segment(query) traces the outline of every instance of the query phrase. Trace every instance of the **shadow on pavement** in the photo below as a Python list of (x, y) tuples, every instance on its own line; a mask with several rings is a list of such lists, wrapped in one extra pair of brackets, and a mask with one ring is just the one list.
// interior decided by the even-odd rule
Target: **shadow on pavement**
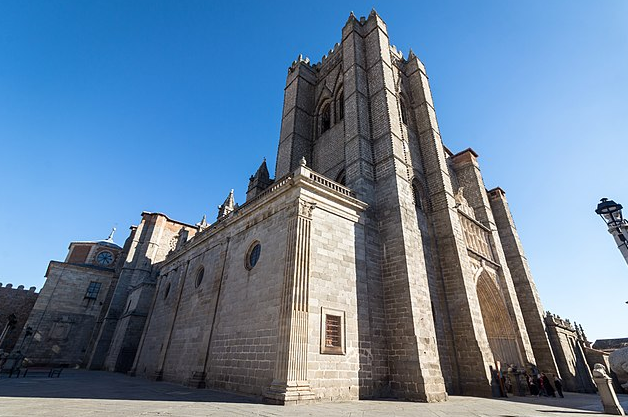
[(157, 382), (122, 374), (102, 371), (75, 370), (65, 369), (59, 378), (50, 378), (43, 376), (31, 376), (16, 378), (9, 378), (4, 375), (0, 378), (0, 397), (51, 398), (102, 399), (166, 401), (181, 401), (235, 403), (260, 403), (262, 398), (206, 389), (196, 389), (177, 384), (166, 382)]
[[(537, 409), (537, 411), (544, 413), (579, 414), (599, 414), (603, 412), (603, 407), (599, 395), (595, 394), (589, 394), (565, 392), (565, 398), (555, 397), (545, 397), (527, 396), (523, 397), (511, 396), (507, 399), (502, 399), (505, 401), (539, 405), (574, 409), (574, 411), (562, 410), (563, 411)], [(617, 396), (624, 410), (628, 410), (628, 395), (622, 394)]]

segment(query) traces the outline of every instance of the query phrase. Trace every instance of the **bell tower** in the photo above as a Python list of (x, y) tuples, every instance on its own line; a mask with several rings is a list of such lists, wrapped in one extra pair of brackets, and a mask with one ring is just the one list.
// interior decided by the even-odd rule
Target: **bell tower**
[[(401, 114), (402, 90), (399, 67), (411, 67), (418, 71), (419, 60), (414, 56), (414, 68), (389, 42), (386, 24), (373, 9), (368, 18), (356, 19), (352, 12), (342, 31), (342, 40), (315, 65), (300, 56), (289, 68), (285, 91), (281, 133), (276, 170), (277, 179), (294, 170), (300, 158), (305, 157), (312, 169), (351, 188), (359, 199), (369, 204), (365, 216), (363, 249), (367, 259), (358, 270), (358, 297), (361, 314), (360, 330), (361, 352), (370, 350), (371, 356), (361, 358), (361, 396), (392, 394), (396, 397), (422, 401), (442, 401), (447, 396), (441, 370), (433, 320), (426, 262), (412, 193), (413, 163), (422, 171), (420, 159), (412, 160), (408, 143), (408, 118)], [(390, 346), (398, 346), (394, 353), (389, 350)]]

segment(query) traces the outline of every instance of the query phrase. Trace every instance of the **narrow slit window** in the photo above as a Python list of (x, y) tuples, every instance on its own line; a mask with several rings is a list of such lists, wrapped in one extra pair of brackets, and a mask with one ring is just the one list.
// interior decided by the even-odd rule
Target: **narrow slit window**
[(330, 129), (331, 125), (331, 120), (330, 107), (329, 103), (328, 103), (323, 106), (321, 113), (321, 134), (325, 132)]
[(344, 117), (344, 92), (343, 94), (342, 90), (338, 96), (335, 106), (336, 112), (336, 122), (341, 121)]
[(401, 117), (403, 124), (407, 125), (408, 123), (408, 121), (407, 110), (403, 99), (400, 100), (400, 105)]

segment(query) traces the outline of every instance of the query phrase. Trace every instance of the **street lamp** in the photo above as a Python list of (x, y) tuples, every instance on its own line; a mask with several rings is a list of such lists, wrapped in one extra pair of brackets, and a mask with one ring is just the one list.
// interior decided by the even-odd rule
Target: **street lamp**
[(607, 224), (609, 233), (614, 237), (619, 249), (628, 264), (628, 222), (623, 218), (622, 211), (622, 205), (606, 198), (602, 198), (595, 211), (604, 221)]

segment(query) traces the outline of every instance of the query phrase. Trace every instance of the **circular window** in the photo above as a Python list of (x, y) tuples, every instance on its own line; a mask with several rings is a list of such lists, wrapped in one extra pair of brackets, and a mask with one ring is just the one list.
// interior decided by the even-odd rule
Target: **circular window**
[(205, 268), (201, 267), (196, 276), (195, 285), (196, 288), (198, 288), (202, 282), (204, 277), (204, 269)]
[(168, 283), (164, 291), (164, 296), (163, 294), (164, 301), (167, 298), (171, 287), (171, 285), (172, 284)]
[(261, 253), (261, 244), (258, 242), (254, 242), (248, 252), (247, 256), (247, 260), (246, 267), (250, 270), (255, 267), (260, 257)]

